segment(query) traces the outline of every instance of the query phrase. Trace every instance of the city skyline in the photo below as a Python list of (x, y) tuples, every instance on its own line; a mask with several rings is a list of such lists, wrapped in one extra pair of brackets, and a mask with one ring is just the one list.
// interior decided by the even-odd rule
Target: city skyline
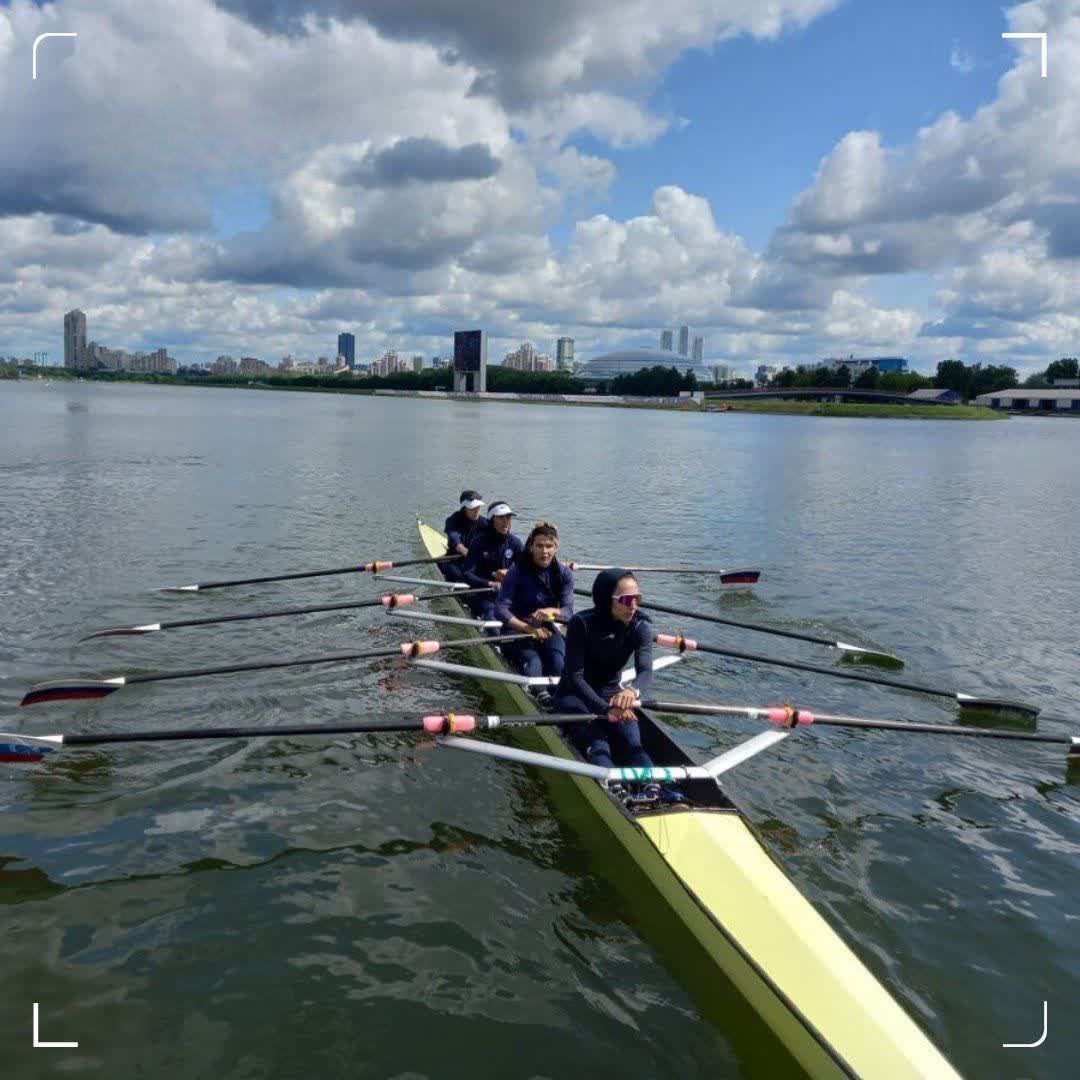
[[(1080, 294), (1069, 151), (1077, 125), (1065, 75), (1080, 57), (1080, 8), (1074, 0), (1039, 0), (1006, 8), (784, 0), (775, 8), (684, 0), (668, 14), (619, 11), (621, 35), (603, 32), (617, 12), (610, 0), (569, 8), (561, 21), (526, 11), (502, 37), (484, 33), (500, 11), (491, 0), (398, 24), (380, 6), (298, 3), (288, 18), (246, 0), (149, 0), (133, 9), (119, 0), (0, 7), (0, 41), (20, 43), (92, 12), (94, 34), (50, 44), (31, 96), (13, 84), (17, 64), (1, 69), (7, 154), (0, 178), (0, 238), (7, 283), (0, 291), (0, 352), (62, 354), (61, 314), (78, 307), (95, 322), (97, 340), (208, 363), (221, 353), (331, 354), (337, 333), (354, 333), (357, 356), (377, 358), (390, 347), (438, 354), (455, 326), (483, 324), (496, 357), (530, 339), (547, 351), (559, 336), (572, 336), (581, 361), (619, 348), (653, 347), (653, 327), (690, 324), (706, 340), (705, 361), (718, 357), (740, 369), (844, 352), (916, 355), (924, 368), (950, 358), (1012, 364), (1024, 374), (1077, 351), (1074, 295)], [(1036, 50), (1001, 33), (1046, 30), (1056, 43), (1048, 79), (1041, 78)], [(243, 49), (244, 68), (195, 44), (211, 37)], [(151, 149), (154, 183), (131, 184), (131, 165)], [(1027, 131), (1055, 131), (1040, 155), (1030, 154)], [(149, 79), (152, 70), (185, 72), (183, 78)]]

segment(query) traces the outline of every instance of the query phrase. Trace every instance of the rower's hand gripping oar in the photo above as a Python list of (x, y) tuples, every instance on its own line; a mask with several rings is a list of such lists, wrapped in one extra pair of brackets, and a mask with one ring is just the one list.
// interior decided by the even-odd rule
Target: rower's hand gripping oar
[(580, 714), (475, 715), (468, 713), (447, 712), (389, 721), (365, 721), (318, 725), (300, 725), (196, 728), (171, 730), (154, 730), (92, 734), (63, 734), (31, 735), (19, 733), (0, 733), (0, 762), (16, 762), (27, 763), (41, 761), (46, 754), (68, 747), (87, 747), (142, 742), (164, 742), (233, 739), (237, 738), (418, 732), (439, 735), (460, 735), (512, 727), (541, 726), (589, 721), (594, 717)]
[(874, 719), (814, 712), (789, 706), (769, 707), (750, 707), (720, 704), (647, 700), (642, 703), (643, 707), (666, 713), (693, 715), (721, 715), (745, 717), (754, 720), (764, 720), (781, 727), (792, 728), (812, 725), (895, 731), (911, 733), (963, 737), (989, 738), (1067, 746), (1069, 760), (1080, 764), (1080, 737), (1016, 731), (881, 719)]
[(754, 663), (759, 663), (826, 675), (832, 677), (918, 692), (951, 699), (959, 705), (962, 711), (989, 714), (1013, 713), (1032, 721), (1041, 712), (1038, 707), (1023, 702), (972, 695), (963, 692), (890, 676), (870, 674), (820, 665), (792, 659), (785, 659), (709, 645), (681, 635), (659, 633), (654, 636), (655, 642), (663, 647), (675, 648), (681, 652), (698, 651)]
[(431, 558), (414, 559), (403, 561), (374, 561), (362, 564), (330, 569), (292, 573), (243, 579), (234, 579), (194, 584), (162, 587), (157, 591), (170, 592), (194, 592), (239, 586), (352, 573), (376, 573), (387, 570), (425, 564), (438, 564), (463, 558), (460, 554), (450, 554)]
[(142, 635), (154, 632), (212, 625), (223, 623), (264, 619), (324, 612), (383, 606), (389, 610), (425, 601), (495, 591), (492, 587), (421, 594), (391, 593), (372, 599), (333, 604), (282, 608), (262, 612), (235, 614), (195, 619), (170, 621), (113, 628), (95, 632), (80, 639), (80, 643), (96, 638), (126, 635)]
[(49, 701), (103, 698), (126, 686), (214, 675), (390, 657), (400, 655), (407, 659), (428, 655), (446, 649), (465, 648), (474, 645), (507, 642), (532, 637), (526, 633), (497, 637), (467, 638), (441, 642), (421, 640), (403, 642), (400, 646), (323, 656), (258, 662), (207, 668), (114, 677), (98, 680), (72, 679), (42, 683), (32, 687), (20, 702), (20, 707)]
[[(651, 601), (643, 601), (640, 606), (643, 608), (771, 635), (823, 645), (841, 651), (845, 657), (890, 668), (903, 668), (903, 659), (882, 651), (854, 645), (838, 640), (804, 632), (772, 627), (757, 623), (724, 617), (661, 604)], [(574, 589), (577, 595), (588, 597), (592, 594), (584, 589)]]

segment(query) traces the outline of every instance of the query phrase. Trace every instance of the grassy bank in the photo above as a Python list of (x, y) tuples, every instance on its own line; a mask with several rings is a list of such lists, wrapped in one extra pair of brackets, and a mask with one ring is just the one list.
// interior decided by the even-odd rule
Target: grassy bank
[(969, 420), (999, 420), (1005, 418), (1001, 413), (985, 406), (963, 405), (951, 406), (821, 402), (817, 401), (737, 400), (707, 397), (706, 404), (715, 407), (724, 403), (729, 404), (732, 412), (744, 412), (791, 415), (878, 418)]

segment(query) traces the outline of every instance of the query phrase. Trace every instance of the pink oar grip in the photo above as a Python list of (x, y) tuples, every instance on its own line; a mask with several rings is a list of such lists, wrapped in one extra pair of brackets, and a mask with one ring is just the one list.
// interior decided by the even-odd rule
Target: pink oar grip
[(440, 645), (439, 641), (415, 641), (401, 643), (400, 649), (403, 656), (409, 658), (431, 654), (439, 651)]
[(376, 572), (392, 568), (394, 564), (390, 561), (382, 562), (377, 561), (375, 562), (367, 563), (361, 568), (366, 572)]
[(770, 722), (788, 726), (813, 724), (815, 718), (812, 712), (805, 710), (791, 710), (780, 707), (773, 707), (766, 710), (766, 715)]
[(682, 651), (694, 651), (697, 647), (697, 642), (693, 639), (686, 638), (681, 635), (674, 635), (661, 633), (656, 635), (655, 642), (663, 647), (676, 648)]
[(424, 732), (435, 734), (445, 733), (468, 732), (476, 730), (477, 726), (475, 717), (470, 714), (451, 714), (426, 715), (422, 720)]
[(400, 606), (405, 606), (413, 604), (416, 600), (415, 594), (386, 594), (381, 597), (382, 605), (388, 608), (394, 608)]

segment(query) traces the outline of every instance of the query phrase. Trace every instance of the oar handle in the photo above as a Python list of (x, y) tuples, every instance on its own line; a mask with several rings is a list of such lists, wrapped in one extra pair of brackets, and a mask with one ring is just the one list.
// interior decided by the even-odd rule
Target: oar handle
[(422, 732), (443, 735), (493, 730), (508, 727), (546, 726), (587, 721), (594, 717), (581, 714), (545, 714), (481, 715), (448, 712), (398, 720), (322, 724), (316, 725), (291, 724), (269, 727), (224, 726), (201, 728), (63, 735), (60, 742), (64, 746), (91, 746), (140, 742), (164, 742), (230, 739), (234, 738)]

